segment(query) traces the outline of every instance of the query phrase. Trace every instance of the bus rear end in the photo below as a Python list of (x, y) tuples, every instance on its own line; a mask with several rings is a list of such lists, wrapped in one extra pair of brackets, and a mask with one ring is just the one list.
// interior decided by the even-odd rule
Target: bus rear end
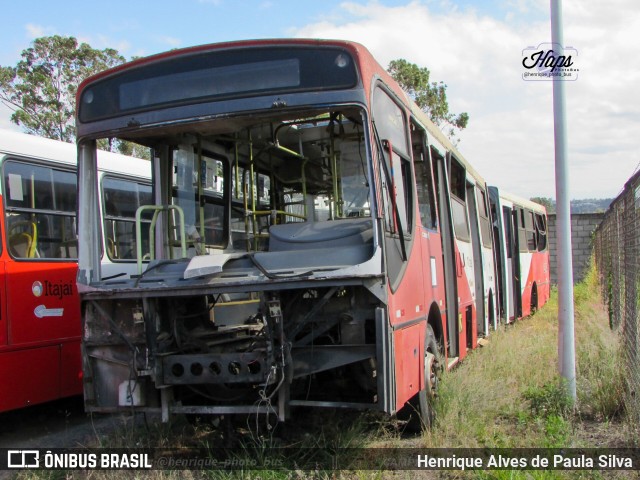
[(13, 132), (0, 132), (1, 195), (0, 200), (2, 243), (0, 259), (0, 379), (3, 389), (0, 399), (0, 411), (15, 409), (81, 393), (80, 332), (80, 312), (75, 280), (77, 268), (75, 260), (77, 249), (75, 233), (76, 183), (74, 148), (70, 145)]

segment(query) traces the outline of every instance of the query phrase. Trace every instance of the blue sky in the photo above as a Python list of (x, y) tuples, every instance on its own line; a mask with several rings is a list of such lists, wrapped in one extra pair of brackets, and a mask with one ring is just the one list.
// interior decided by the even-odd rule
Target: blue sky
[[(322, 20), (342, 21), (346, 19), (339, 1), (245, 0), (184, 0), (180, 1), (162, 0), (113, 0), (105, 2), (70, 0), (63, 2), (40, 1), (31, 2), (28, 9), (14, 2), (5, 8), (5, 17), (14, 20), (2, 30), (3, 50), (0, 59), (3, 65), (13, 62), (33, 37), (33, 33), (71, 35), (84, 39), (98, 49), (107, 46), (115, 47), (128, 58), (134, 55), (148, 55), (172, 48), (239, 39), (289, 36), (298, 27)], [(401, 0), (383, 1), (388, 6), (407, 4)]]
[[(450, 107), (453, 112), (469, 112), (470, 125), (460, 136), (460, 151), (490, 183), (526, 196), (555, 196), (551, 82), (525, 82), (522, 78), (522, 51), (528, 46), (550, 41), (549, 0), (349, 0), (298, 1), (284, 0), (137, 0), (121, 1), (67, 0), (63, 2), (33, 0), (27, 4), (7, 3), (2, 12), (8, 20), (0, 31), (0, 65), (14, 65), (34, 38), (53, 34), (74, 36), (96, 48), (115, 47), (126, 59), (204, 43), (252, 38), (287, 37), (341, 38), (358, 41), (368, 47), (384, 67), (394, 58), (403, 58), (431, 69), (433, 79), (447, 83)], [(638, 52), (636, 32), (640, 30), (640, 11), (635, 0), (613, 0), (606, 2), (563, 1), (565, 44), (577, 48), (578, 80), (566, 84), (567, 96), (571, 198), (616, 196), (640, 162), (640, 94), (637, 90), (640, 70), (633, 61)], [(17, 128), (8, 122), (10, 111), (0, 109), (0, 128)]]
[[(344, 24), (354, 20), (354, 15), (342, 6), (347, 3), (362, 5), (374, 3), (388, 7), (406, 6), (412, 2), (407, 0), (383, 0), (372, 2), (358, 0), (347, 2), (336, 0), (311, 1), (293, 0), (114, 0), (98, 2), (94, 0), (68, 0), (59, 3), (42, 0), (33, 0), (27, 8), (13, 1), (3, 9), (5, 17), (11, 19), (0, 33), (3, 47), (0, 53), (0, 65), (14, 64), (32, 39), (44, 35), (70, 35), (86, 41), (95, 48), (113, 47), (126, 57), (150, 55), (173, 48), (240, 39), (292, 36), (301, 27), (314, 23)], [(490, 0), (480, 1), (427, 1), (413, 1), (413, 4), (427, 5), (435, 14), (457, 10), (470, 10), (497, 18), (521, 11), (517, 1)], [(529, 7), (527, 16), (540, 18), (548, 12)]]

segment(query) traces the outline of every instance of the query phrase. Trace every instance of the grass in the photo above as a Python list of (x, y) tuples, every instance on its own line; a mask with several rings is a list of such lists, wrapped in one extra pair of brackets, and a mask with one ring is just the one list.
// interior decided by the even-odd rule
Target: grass
[[(489, 345), (481, 350), (476, 351), (456, 370), (445, 375), (441, 385), (440, 397), (436, 407), (437, 427), (424, 435), (424, 447), (525, 447), (543, 444), (544, 429), (540, 422), (535, 423), (527, 396), (536, 397), (535, 390), (559, 382), (556, 373), (556, 344), (557, 320), (554, 314), (557, 309), (557, 298), (554, 294), (548, 305), (531, 318), (518, 321), (515, 325), (501, 328), (491, 334)], [(535, 439), (532, 444), (532, 433)]]
[[(558, 375), (558, 342), (558, 291), (553, 291), (550, 301), (533, 316), (519, 320), (512, 326), (502, 327), (489, 337), (490, 345), (475, 352), (459, 368), (446, 374), (441, 384), (441, 393), (437, 408), (437, 423), (435, 428), (423, 434), (422, 445), (426, 447), (553, 448), (572, 448), (633, 447), (633, 439), (623, 421), (625, 392), (623, 360), (620, 351), (620, 337), (609, 328), (608, 313), (601, 303), (595, 272), (592, 268), (586, 279), (574, 289), (577, 399), (574, 405), (567, 395), (566, 383)], [(493, 471), (473, 473), (469, 476), (480, 478), (603, 478), (599, 472), (542, 472)]]
[(442, 382), (441, 397), (437, 407), (437, 427), (423, 435), (424, 447), (500, 447), (507, 448), (532, 447), (601, 447), (603, 440), (618, 446), (626, 439), (614, 438), (601, 438), (605, 433), (599, 430), (593, 435), (594, 425), (607, 425), (619, 419), (623, 409), (624, 383), (618, 336), (609, 327), (607, 312), (601, 307), (595, 274), (591, 272), (585, 281), (575, 287), (575, 317), (577, 400), (575, 405), (567, 398), (565, 386), (557, 374), (558, 357), (557, 350), (558, 318), (557, 292), (553, 292), (548, 304), (533, 316), (517, 321), (514, 326), (502, 327), (491, 335), (489, 346), (472, 354), (461, 367), (447, 374)]
[(576, 308), (576, 371), (579, 413), (585, 418), (601, 421), (608, 421), (618, 418), (623, 414), (625, 393), (624, 360), (619, 335), (609, 327), (608, 315), (601, 301), (595, 268), (592, 267), (584, 281), (576, 286), (574, 293)]

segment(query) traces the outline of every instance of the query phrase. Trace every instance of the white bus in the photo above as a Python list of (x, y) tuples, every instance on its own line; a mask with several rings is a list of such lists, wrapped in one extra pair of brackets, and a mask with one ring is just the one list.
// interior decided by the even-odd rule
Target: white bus
[[(80, 306), (76, 283), (78, 247), (76, 228), (77, 197), (76, 145), (10, 131), (0, 130), (0, 167), (2, 175), (0, 190), (0, 357), (0, 384), (6, 387), (0, 393), (0, 412), (82, 393), (80, 350)], [(99, 215), (104, 233), (102, 243), (102, 275), (108, 277), (131, 274), (136, 271), (135, 212), (139, 205), (151, 203), (150, 162), (98, 150), (99, 176), (95, 179), (102, 209)], [(148, 239), (144, 240), (141, 251), (148, 251)]]

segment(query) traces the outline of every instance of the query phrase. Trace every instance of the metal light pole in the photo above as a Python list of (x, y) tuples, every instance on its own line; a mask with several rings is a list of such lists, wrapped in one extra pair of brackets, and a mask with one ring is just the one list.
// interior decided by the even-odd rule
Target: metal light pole
[[(566, 381), (568, 393), (575, 403), (576, 396), (575, 355), (573, 285), (571, 233), (570, 201), (568, 175), (566, 137), (565, 98), (564, 92), (565, 82), (558, 77), (553, 82), (554, 134), (555, 146), (556, 201), (557, 217), (557, 269), (559, 300), (558, 312), (559, 320), (558, 352), (559, 358), (559, 372)], [(550, 0), (551, 7), (552, 41), (554, 49), (558, 49), (556, 56), (562, 54), (564, 46), (562, 24), (562, 0)]]

